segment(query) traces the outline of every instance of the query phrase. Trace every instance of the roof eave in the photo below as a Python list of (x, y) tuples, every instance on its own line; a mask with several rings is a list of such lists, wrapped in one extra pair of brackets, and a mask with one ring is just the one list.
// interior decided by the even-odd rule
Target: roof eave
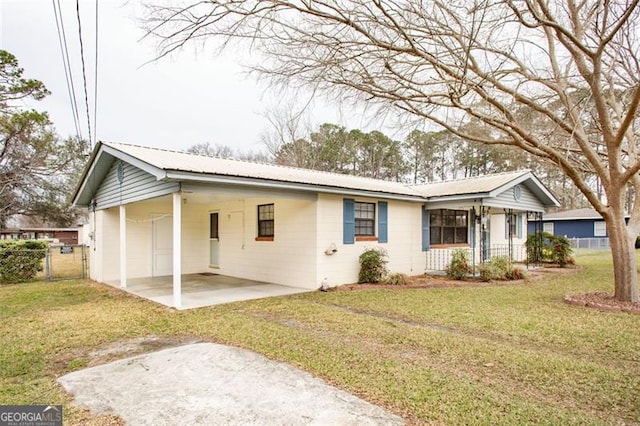
[(486, 192), (477, 192), (479, 193), (461, 194), (443, 195), (431, 197), (428, 197), (427, 200), (429, 202), (454, 201), (460, 200), (481, 199), (487, 198), (490, 194)]
[(381, 191), (366, 190), (325, 185), (272, 180), (261, 178), (244, 177), (223, 175), (176, 171), (166, 171), (166, 179), (171, 180), (210, 183), (216, 183), (245, 186), (250, 186), (273, 189), (305, 191), (356, 196), (384, 198), (403, 201), (418, 202), (423, 202), (427, 200), (419, 195), (403, 194)]
[(84, 191), (86, 187), (87, 180), (87, 176), (92, 172), (95, 166), (95, 160), (103, 144), (99, 140), (96, 145), (92, 151), (89, 159), (85, 166), (70, 198), (72, 206), (77, 207), (88, 207), (88, 204), (79, 204), (78, 198)]

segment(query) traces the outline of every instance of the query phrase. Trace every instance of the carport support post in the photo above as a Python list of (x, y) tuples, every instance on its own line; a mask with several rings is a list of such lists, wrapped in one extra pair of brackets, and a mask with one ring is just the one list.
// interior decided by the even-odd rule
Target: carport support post
[(181, 301), (181, 218), (182, 198), (181, 193), (173, 193), (173, 303), (175, 308), (180, 308), (182, 304)]
[(127, 283), (126, 279), (127, 275), (126, 267), (127, 263), (126, 242), (126, 205), (119, 205), (119, 212), (120, 252), (120, 288), (127, 288)]

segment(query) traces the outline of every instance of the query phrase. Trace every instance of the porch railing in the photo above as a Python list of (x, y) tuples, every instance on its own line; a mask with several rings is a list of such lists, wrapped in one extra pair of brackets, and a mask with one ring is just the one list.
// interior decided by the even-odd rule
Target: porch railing
[[(474, 267), (482, 263), (479, 249), (465, 248), (466, 249), (447, 248), (442, 249), (432, 249), (426, 252), (426, 271), (444, 271), (449, 263), (453, 252), (457, 250), (465, 250)], [(527, 253), (525, 245), (513, 245), (511, 249), (512, 260), (516, 262), (526, 262)], [(500, 256), (509, 256), (509, 245), (492, 245), (488, 251), (488, 258)]]

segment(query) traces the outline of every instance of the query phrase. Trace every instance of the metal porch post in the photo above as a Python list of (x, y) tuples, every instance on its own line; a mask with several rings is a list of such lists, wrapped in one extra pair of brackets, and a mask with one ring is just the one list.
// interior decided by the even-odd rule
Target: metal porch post
[(119, 210), (120, 252), (120, 288), (127, 288), (127, 258), (126, 245), (127, 241), (126, 236), (126, 206), (122, 204), (119, 206)]
[(173, 304), (176, 309), (182, 307), (181, 288), (181, 257), (181, 220), (182, 198), (181, 193), (173, 193)]

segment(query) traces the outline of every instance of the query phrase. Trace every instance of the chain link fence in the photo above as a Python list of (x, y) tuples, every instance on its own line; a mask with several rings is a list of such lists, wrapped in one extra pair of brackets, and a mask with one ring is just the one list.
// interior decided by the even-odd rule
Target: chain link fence
[(88, 260), (89, 250), (87, 246), (81, 245), (67, 245), (69, 246), (49, 247), (47, 251), (44, 268), (45, 277), (47, 281), (53, 281), (65, 279), (79, 279), (88, 277)]
[(67, 279), (78, 279), (88, 277), (88, 260), (89, 252), (88, 247), (81, 245), (74, 245), (70, 246), (51, 246), (44, 249), (22, 249), (0, 248), (0, 282), (7, 284), (12, 283), (17, 283), (32, 280), (42, 280), (53, 281)]

